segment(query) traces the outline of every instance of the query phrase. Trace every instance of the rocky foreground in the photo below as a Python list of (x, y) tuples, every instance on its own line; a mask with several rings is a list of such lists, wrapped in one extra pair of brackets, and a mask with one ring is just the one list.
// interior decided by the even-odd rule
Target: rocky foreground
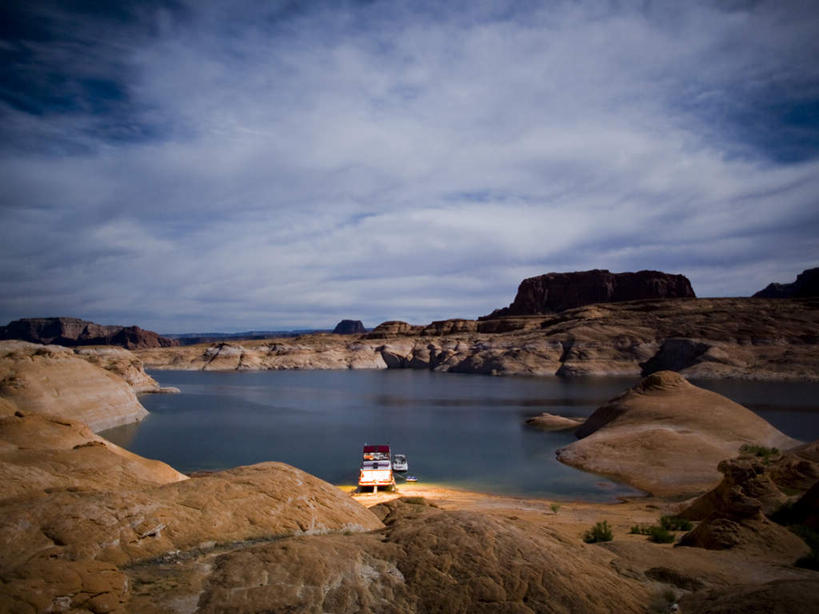
[(197, 370), (333, 369), (369, 369), (410, 368), (449, 372), (503, 375), (620, 375), (639, 376), (670, 368), (689, 377), (785, 380), (819, 380), (819, 299), (688, 299), (684, 298), (589, 305), (548, 315), (500, 317), (482, 321), (455, 319), (419, 326), (401, 322), (385, 322), (367, 334), (351, 335), (318, 334), (287, 338), (139, 350), (135, 352), (149, 368)]
[[(789, 446), (796, 443), (726, 399), (697, 389), (673, 373), (657, 373), (602, 408), (582, 428), (587, 436), (576, 443), (589, 459), (621, 467), (623, 477), (647, 474), (647, 479), (695, 493), (686, 475), (691, 469), (703, 494), (690, 500), (647, 498), (609, 505), (517, 499), (415, 486), (394, 495), (358, 498), (286, 464), (267, 463), (190, 477), (161, 462), (141, 458), (97, 436), (78, 416), (106, 426), (106, 411), (118, 420), (141, 418), (130, 410), (133, 390), (153, 388), (138, 359), (124, 349), (90, 348), (82, 351), (18, 342), (0, 342), (0, 545), (0, 611), (121, 613), (412, 612), (668, 612), (674, 604), (684, 612), (813, 612), (819, 610), (819, 572), (793, 564), (819, 567), (818, 551), (771, 517), (802, 530), (819, 530), (819, 447), (815, 442), (761, 458), (752, 454), (735, 458), (740, 442)], [(670, 535), (674, 543), (655, 543), (635, 529), (657, 524), (661, 514), (688, 518), (693, 525)], [(686, 448), (675, 447), (676, 436), (688, 436), (689, 464), (676, 466), (663, 460), (662, 436), (681, 462)], [(589, 528), (605, 519), (612, 531), (612, 542), (584, 543)], [(707, 439), (716, 449), (705, 454), (693, 442)], [(650, 433), (647, 448), (635, 433)]]

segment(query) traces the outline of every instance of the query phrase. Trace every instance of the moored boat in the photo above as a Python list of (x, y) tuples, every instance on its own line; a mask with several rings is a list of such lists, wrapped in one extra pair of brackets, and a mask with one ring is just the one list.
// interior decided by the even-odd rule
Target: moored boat
[(396, 454), (393, 456), (392, 467), (393, 471), (398, 472), (404, 472), (408, 471), (408, 463), (406, 455), (402, 454)]

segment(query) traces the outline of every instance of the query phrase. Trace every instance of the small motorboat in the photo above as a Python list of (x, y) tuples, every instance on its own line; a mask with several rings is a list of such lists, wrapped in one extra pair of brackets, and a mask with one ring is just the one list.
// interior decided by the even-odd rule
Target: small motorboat
[(417, 477), (409, 475), (405, 477), (406, 482), (417, 482)]
[(408, 464), (406, 455), (402, 454), (394, 454), (392, 462), (392, 467), (393, 471), (400, 472), (406, 472), (408, 469)]

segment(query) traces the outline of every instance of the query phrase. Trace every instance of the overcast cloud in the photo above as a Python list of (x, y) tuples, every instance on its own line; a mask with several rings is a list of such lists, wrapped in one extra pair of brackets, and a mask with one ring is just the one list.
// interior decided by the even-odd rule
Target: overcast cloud
[(331, 327), (341, 318), (362, 319), (367, 327), (392, 318), (419, 323), (450, 317), (476, 317), (511, 302), (520, 279), (550, 271), (655, 269), (688, 275), (698, 296), (748, 295), (773, 281), (791, 281), (800, 270), (819, 265), (819, 16), (814, 2), (348, 2), (190, 2), (28, 2), (2, 9), (0, 113), (0, 322), (26, 316), (71, 315), (106, 323), (135, 324), (164, 332)]

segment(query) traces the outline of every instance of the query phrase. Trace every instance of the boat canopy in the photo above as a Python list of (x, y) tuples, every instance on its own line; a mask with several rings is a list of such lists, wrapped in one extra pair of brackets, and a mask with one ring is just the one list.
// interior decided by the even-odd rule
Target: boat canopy
[(387, 445), (366, 445), (362, 448), (364, 453), (381, 453), (390, 454), (390, 447)]

